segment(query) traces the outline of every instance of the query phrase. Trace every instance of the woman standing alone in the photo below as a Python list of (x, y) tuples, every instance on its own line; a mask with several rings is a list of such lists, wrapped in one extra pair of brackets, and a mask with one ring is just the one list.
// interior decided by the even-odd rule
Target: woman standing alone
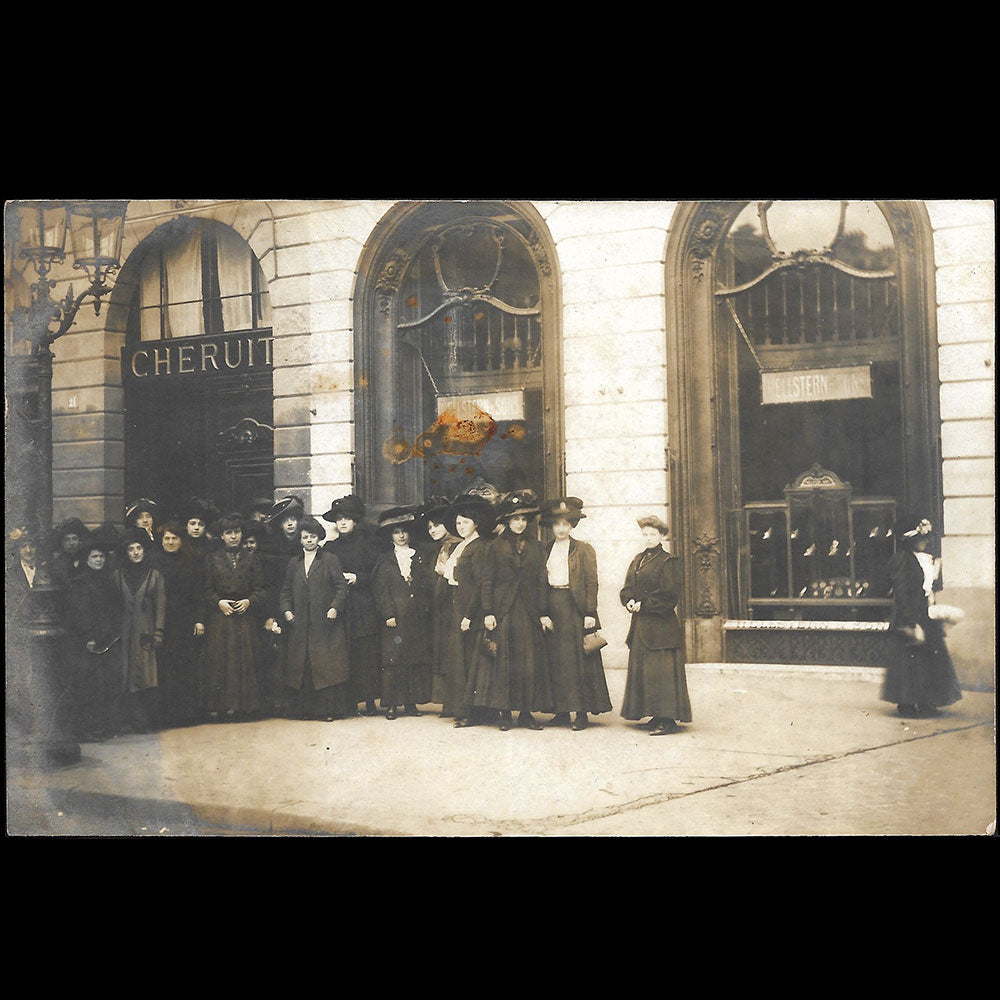
[(663, 544), (669, 532), (667, 525), (654, 515), (637, 519), (646, 547), (632, 560), (620, 596), (621, 602), (632, 615), (628, 636), (629, 658), (622, 717), (628, 720), (640, 720), (650, 715), (650, 735), (657, 736), (678, 732), (677, 721), (690, 722), (692, 717), (686, 681), (684, 636), (675, 610), (681, 593), (680, 559), (664, 551)]

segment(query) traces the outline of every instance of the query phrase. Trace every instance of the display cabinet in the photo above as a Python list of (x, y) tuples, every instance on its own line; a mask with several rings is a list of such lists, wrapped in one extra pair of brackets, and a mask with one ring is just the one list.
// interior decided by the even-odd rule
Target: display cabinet
[(887, 567), (895, 548), (894, 525), (897, 502), (891, 498), (853, 496), (851, 485), (817, 463), (784, 488), (783, 501), (748, 503), (743, 508), (743, 536), (739, 599), (749, 618), (871, 619), (885, 617), (892, 604)]

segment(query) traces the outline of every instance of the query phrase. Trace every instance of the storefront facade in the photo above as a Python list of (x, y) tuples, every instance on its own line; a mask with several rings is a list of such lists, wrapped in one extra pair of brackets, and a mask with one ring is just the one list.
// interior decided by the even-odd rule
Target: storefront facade
[(635, 517), (654, 512), (671, 524), (671, 547), (684, 561), (688, 656), (693, 661), (835, 662), (833, 648), (857, 663), (874, 656), (889, 597), (879, 575), (895, 513), (921, 509), (943, 526), (944, 599), (967, 610), (949, 640), (963, 682), (993, 685), (994, 557), (994, 205), (990, 202), (755, 203), (593, 202), (130, 202), (123, 261), (108, 308), (98, 317), (82, 312), (73, 330), (57, 342), (53, 393), (55, 516), (120, 522), (126, 498), (207, 494), (223, 506), (246, 506), (255, 496), (299, 494), (314, 513), (347, 492), (363, 495), (372, 511), (486, 484), (582, 497), (588, 515), (576, 532), (597, 548), (609, 667), (624, 666), (627, 619), (616, 598), (624, 571), (639, 545)]

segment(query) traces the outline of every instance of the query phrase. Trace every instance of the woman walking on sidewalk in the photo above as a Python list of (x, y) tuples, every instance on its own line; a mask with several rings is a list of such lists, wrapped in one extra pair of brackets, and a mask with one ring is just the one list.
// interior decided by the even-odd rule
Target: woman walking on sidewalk
[[(531, 712), (545, 710), (553, 700), (541, 624), (543, 588), (545, 584), (543, 549), (535, 536), (534, 519), (539, 512), (535, 495), (529, 491), (519, 491), (508, 496), (499, 506), (498, 520), (506, 524), (505, 530), (488, 544), (482, 578), (481, 596), (486, 634), (478, 646), (467, 684), (466, 703), (497, 711), (500, 731), (508, 731), (512, 724), (512, 711), (518, 711), (517, 727), (535, 730), (543, 729)], [(495, 643), (495, 653), (489, 652), (491, 638)]]
[(679, 732), (676, 721), (691, 722), (692, 714), (686, 682), (684, 637), (675, 610), (681, 593), (681, 571), (679, 558), (666, 552), (662, 546), (670, 530), (659, 517), (647, 516), (637, 519), (646, 547), (632, 560), (619, 598), (632, 616), (626, 643), (629, 647), (629, 659), (622, 715), (626, 720), (639, 720), (651, 716), (650, 735), (656, 736)]
[(943, 623), (930, 617), (929, 609), (934, 605), (935, 588), (939, 586), (941, 562), (928, 551), (934, 527), (928, 519), (919, 515), (901, 518), (897, 524), (897, 543), (900, 547), (890, 560), (888, 569), (893, 588), (892, 651), (881, 693), (881, 700), (896, 703), (898, 714), (905, 718), (924, 718), (940, 715), (940, 708), (955, 703), (962, 697), (954, 667), (946, 646)]
[(570, 725), (570, 713), (574, 713), (572, 729), (580, 732), (589, 725), (588, 714), (609, 713), (612, 709), (600, 649), (585, 650), (585, 637), (596, 635), (600, 622), (597, 611), (598, 577), (596, 554), (592, 546), (571, 536), (571, 532), (584, 517), (583, 502), (575, 497), (565, 497), (542, 504), (542, 522), (551, 528), (554, 538), (547, 548), (544, 580), (542, 590), (542, 626), (546, 631), (553, 695), (550, 710), (557, 713), (548, 726)]

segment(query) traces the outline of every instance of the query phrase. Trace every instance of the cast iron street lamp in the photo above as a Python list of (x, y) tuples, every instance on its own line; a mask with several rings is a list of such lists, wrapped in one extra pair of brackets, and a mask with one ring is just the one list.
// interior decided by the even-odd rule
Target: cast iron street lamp
[[(62, 762), (79, 759), (79, 748), (73, 740), (66, 711), (73, 697), (66, 676), (60, 592), (45, 564), (51, 554), (43, 551), (52, 530), (52, 343), (72, 328), (83, 301), (93, 297), (95, 314), (99, 314), (103, 296), (112, 290), (106, 279), (119, 268), (127, 201), (24, 201), (6, 205), (7, 266), (13, 271), (15, 261), (26, 257), (38, 275), (38, 281), (30, 286), (30, 304), (9, 310), (5, 355), (7, 412), (6, 470), (8, 531), (26, 528), (34, 539), (39, 560), (26, 609), (26, 622), (7, 622), (22, 639), (22, 649), (12, 649), (8, 638), (8, 698), (19, 699), (13, 713), (20, 721), (21, 738), (49, 761)], [(57, 283), (50, 276), (53, 267), (65, 262), (67, 234), (71, 242), (74, 267), (85, 271), (89, 285), (76, 297), (71, 285), (64, 299), (56, 302), (51, 294)]]

